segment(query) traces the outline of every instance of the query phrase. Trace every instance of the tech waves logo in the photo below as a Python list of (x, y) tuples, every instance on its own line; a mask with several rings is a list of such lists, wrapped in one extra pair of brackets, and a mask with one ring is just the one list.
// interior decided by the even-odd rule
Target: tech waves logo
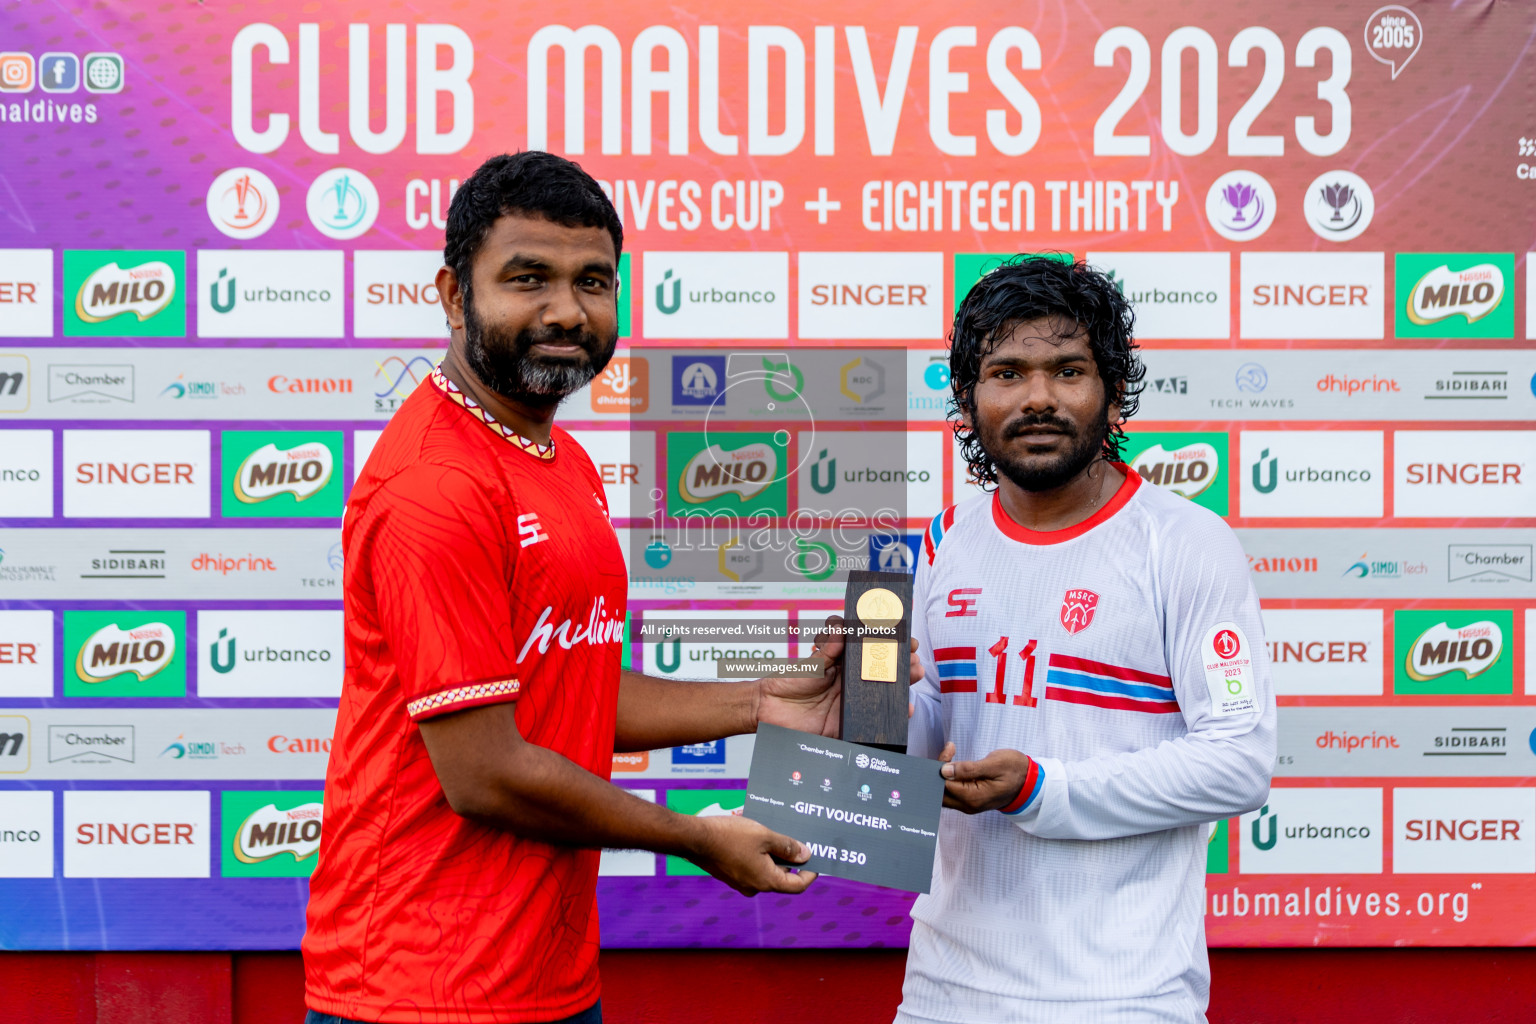
[(1405, 664), (1405, 670), (1410, 678), (1419, 682), (1429, 682), (1454, 672), (1462, 672), (1469, 681), (1494, 667), (1503, 651), (1504, 637), (1499, 624), (1490, 620), (1482, 620), (1454, 628), (1440, 622), (1421, 633), (1411, 644)]
[(115, 622), (102, 627), (88, 637), (77, 655), (75, 673), (84, 683), (97, 684), (130, 673), (140, 682), (149, 680), (167, 668), (174, 658), (177, 645), (176, 634), (170, 625), (162, 622), (152, 622), (122, 630)]
[(282, 494), (292, 494), (300, 503), (320, 492), (330, 481), (334, 468), (334, 459), (330, 448), (321, 443), (309, 443), (286, 449), (278, 449), (276, 445), (268, 443), (250, 454), (241, 464), (235, 478), (234, 493), (239, 501), (249, 504), (265, 501)]
[(177, 274), (168, 262), (156, 260), (126, 267), (112, 261), (89, 274), (77, 292), (74, 309), (76, 316), (85, 323), (101, 323), (118, 316), (131, 313), (142, 323), (168, 308), (177, 295)]
[(772, 444), (756, 442), (729, 451), (718, 444), (710, 445), (697, 453), (685, 463), (679, 478), (679, 493), (683, 500), (691, 504), (702, 504), (728, 494), (735, 494), (743, 501), (749, 501), (765, 491), (778, 478), (778, 455)]
[(240, 863), (249, 865), (260, 864), (287, 854), (297, 863), (317, 855), (322, 830), (323, 806), (322, 802), (312, 802), (281, 810), (271, 802), (251, 813), (237, 827), (232, 852)]

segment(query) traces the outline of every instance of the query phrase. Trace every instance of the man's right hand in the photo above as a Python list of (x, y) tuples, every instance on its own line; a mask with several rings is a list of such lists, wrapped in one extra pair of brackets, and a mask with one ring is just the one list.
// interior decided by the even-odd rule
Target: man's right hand
[(737, 815), (719, 815), (695, 819), (700, 829), (689, 859), (718, 879), (746, 896), (755, 896), (758, 892), (801, 893), (816, 879), (817, 873), (809, 871), (794, 872), (774, 862), (773, 856), (796, 864), (809, 860), (810, 852), (804, 844), (771, 830), (759, 823)]

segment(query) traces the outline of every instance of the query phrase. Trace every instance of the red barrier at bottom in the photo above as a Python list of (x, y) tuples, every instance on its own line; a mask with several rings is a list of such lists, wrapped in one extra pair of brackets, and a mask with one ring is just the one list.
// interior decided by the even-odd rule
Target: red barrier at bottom
[[(1409, 1024), (1476, 1021), (1480, 1024), (1526, 1024), (1536, 1018), (1536, 949), (1217, 950), (1212, 953), (1214, 984), (1210, 1024), (1357, 1024), (1364, 1021)], [(603, 955), (605, 1020), (610, 1024), (780, 1024), (784, 1021), (889, 1024), (899, 997), (905, 951), (800, 951), (613, 951)], [(300, 1024), (303, 1018), (302, 965), (296, 953), (18, 953), (0, 953), (0, 992), (5, 992), (5, 1019), (49, 1024)]]

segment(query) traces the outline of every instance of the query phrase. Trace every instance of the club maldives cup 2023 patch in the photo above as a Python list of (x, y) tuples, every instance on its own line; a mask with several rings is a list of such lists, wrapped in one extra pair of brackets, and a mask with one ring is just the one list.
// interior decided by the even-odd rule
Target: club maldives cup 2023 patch
[(1251, 713), (1259, 710), (1250, 645), (1242, 629), (1234, 622), (1223, 622), (1212, 627), (1205, 635), (1201, 650), (1207, 686), (1210, 694), (1212, 715), (1219, 717)]

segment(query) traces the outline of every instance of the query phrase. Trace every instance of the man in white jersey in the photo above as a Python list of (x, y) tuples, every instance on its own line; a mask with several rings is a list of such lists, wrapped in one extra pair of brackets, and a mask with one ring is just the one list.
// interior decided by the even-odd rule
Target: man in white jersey
[(1119, 460), (1123, 421), (1134, 413), (1144, 371), (1134, 351), (1132, 311), (1109, 279), (1084, 264), (1022, 257), (983, 277), (957, 312), (950, 341), (959, 443), (974, 475), (998, 490), (951, 506), (931, 522), (916, 573), (913, 629), (926, 672), (914, 689), (909, 751), (950, 762), (932, 892), (917, 899), (899, 1024), (1014, 1022), (1085, 1024), (1204, 1021), (1209, 989), (1203, 900), (1209, 823), (1260, 807), (1267, 793), (1275, 756), (1275, 713), (1256, 594), (1239, 541), (1219, 516), (1144, 481)]

